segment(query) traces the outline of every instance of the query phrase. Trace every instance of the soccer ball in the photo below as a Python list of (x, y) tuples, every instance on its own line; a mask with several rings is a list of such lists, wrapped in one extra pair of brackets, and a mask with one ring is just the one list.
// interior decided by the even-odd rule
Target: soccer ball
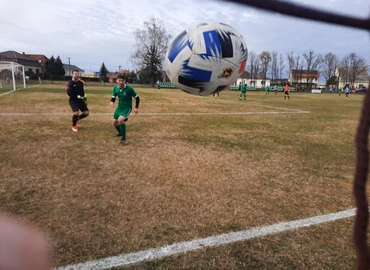
[(192, 94), (201, 96), (213, 94), (221, 91), (237, 80), (239, 76), (245, 69), (248, 52), (244, 38), (235, 29), (228, 25), (216, 22), (214, 23), (202, 23), (195, 27), (191, 27), (177, 36), (168, 49), (165, 59), (165, 69), (168, 77), (176, 86), (185, 92)]

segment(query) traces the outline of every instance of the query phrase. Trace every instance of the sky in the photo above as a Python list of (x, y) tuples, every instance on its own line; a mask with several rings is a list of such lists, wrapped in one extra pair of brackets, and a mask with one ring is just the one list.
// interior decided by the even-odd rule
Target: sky
[[(92, 71), (98, 71), (103, 61), (106, 65), (109, 71), (117, 71), (119, 67), (131, 70), (138, 68), (130, 62), (130, 57), (134, 50), (135, 39), (133, 34), (136, 29), (144, 29), (144, 22), (153, 16), (162, 20), (168, 33), (175, 37), (190, 26), (203, 22), (210, 22), (217, 21), (231, 25), (242, 34), (247, 44), (248, 50), (259, 53), (265, 50), (274, 51), (285, 54), (291, 51), (302, 53), (311, 49), (318, 53), (325, 54), (329, 52), (336, 53), (340, 59), (349, 53), (355, 52), (370, 62), (369, 33), (365, 31), (319, 23), (264, 11), (219, 0), (158, 0), (154, 1), (144, 0), (66, 0), (62, 1), (50, 0), (23, 0), (11, 1), (1, 1), (0, 30), (0, 51), (12, 50), (22, 53), (60, 56), (63, 63), (67, 63), (70, 57), (70, 63), (79, 67), (87, 72)], [(337, 13), (360, 18), (368, 18), (370, 9), (370, 3), (366, 0), (285, 0)]]

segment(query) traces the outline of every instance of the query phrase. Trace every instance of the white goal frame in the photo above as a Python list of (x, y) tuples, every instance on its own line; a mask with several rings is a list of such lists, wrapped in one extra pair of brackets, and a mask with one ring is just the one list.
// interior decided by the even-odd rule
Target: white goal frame
[[(23, 80), (23, 85), (25, 89), (26, 87), (25, 68), (24, 66), (15, 62), (5, 61), (0, 61), (0, 72), (3, 70), (8, 70), (12, 72), (12, 77), (13, 89), (15, 92), (16, 88), (16, 80), (15, 75), (17, 71), (18, 73), (18, 68), (22, 68), (21, 69)], [(0, 84), (1, 86), (1, 81)]]

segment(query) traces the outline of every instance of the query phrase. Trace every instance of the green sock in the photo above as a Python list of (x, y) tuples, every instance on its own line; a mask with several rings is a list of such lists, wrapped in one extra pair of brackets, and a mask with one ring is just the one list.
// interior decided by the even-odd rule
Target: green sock
[(121, 133), (121, 129), (119, 125), (115, 126), (116, 129), (121, 136), (122, 134)]
[(123, 123), (123, 124), (118, 127), (120, 127), (121, 133), (119, 134), (121, 134), (123, 139), (126, 139), (126, 124)]

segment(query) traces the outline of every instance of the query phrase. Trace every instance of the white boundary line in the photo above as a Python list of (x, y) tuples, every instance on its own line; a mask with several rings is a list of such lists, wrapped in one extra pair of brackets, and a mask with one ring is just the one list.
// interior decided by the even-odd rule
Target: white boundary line
[(11, 90), (11, 91), (0, 94), (0, 96), (3, 96), (9, 94), (18, 90), (20, 89), (15, 89), (17, 90)]
[(217, 99), (220, 101), (228, 103), (242, 104), (246, 104), (246, 105), (259, 107), (275, 109), (290, 111), (296, 112), (307, 113), (311, 113), (308, 111), (304, 111), (296, 109), (285, 108), (281, 107), (269, 106), (265, 105), (261, 105), (258, 103), (254, 102), (254, 101), (250, 103), (242, 101), (239, 101), (227, 100)]
[(295, 109), (285, 108), (279, 107), (269, 106), (256, 104), (252, 104), (250, 105), (266, 108), (277, 109), (289, 111), (304, 113), (311, 113), (308, 111), (304, 111)]
[[(193, 113), (141, 113), (137, 115), (135, 115), (135, 117), (142, 116), (200, 116), (205, 115), (209, 116), (226, 115), (257, 115), (280, 114), (302, 114), (311, 113), (308, 111), (289, 111), (287, 112), (215, 112)], [(0, 113), (0, 116), (69, 116), (72, 114), (60, 113), (50, 114), (46, 113)], [(112, 113), (91, 113), (90, 116), (111, 116), (114, 114)]]
[[(170, 116), (179, 115), (230, 115), (234, 114), (238, 115), (238, 114), (242, 115), (246, 114), (250, 115), (257, 114), (279, 114), (284, 112), (254, 112), (256, 113), (248, 112), (243, 112), (241, 113), (171, 113), (149, 113), (146, 114), (144, 113), (140, 115), (144, 115), (150, 116), (155, 115), (166, 115)], [(251, 102), (253, 103), (246, 103), (246, 105), (261, 107), (265, 108), (276, 109), (285, 111), (289, 111), (297, 113), (310, 113), (310, 111), (304, 111), (296, 109), (294, 109), (279, 107), (261, 105), (255, 102)], [(216, 99), (219, 101), (228, 103), (243, 104), (243, 102), (239, 102), (231, 100), (220, 99)], [(40, 115), (44, 115), (42, 114), (13, 114), (13, 116), (23, 116)], [(18, 88), (18, 89), (8, 92), (1, 94), (0, 95), (1, 96), (5, 95), (24, 88)], [(10, 114), (8, 115), (9, 114), (0, 113), (0, 116), (10, 116)], [(203, 96), (195, 96), (193, 97), (202, 98), (207, 98), (209, 97)], [(36, 87), (41, 85), (33, 85), (26, 88), (31, 88)], [(60, 114), (48, 114), (46, 115), (61, 116), (61, 114)], [(105, 115), (103, 114), (93, 114), (96, 115)]]
[(345, 211), (293, 221), (280, 223), (268, 226), (253, 228), (253, 229), (236, 232), (203, 238), (169, 245), (128, 254), (123, 254), (116, 256), (101, 259), (57, 268), (57, 270), (71, 270), (106, 269), (133, 264), (145, 261), (163, 258), (167, 256), (180, 254), (201, 249), (207, 247), (219, 246), (264, 236), (310, 226), (355, 216), (356, 209), (350, 209)]
[[(11, 91), (0, 94), (0, 96), (3, 96), (11, 93), (17, 91), (21, 89), (26, 89), (24, 88), (18, 88), (15, 90), (11, 90)], [(25, 87), (28, 88), (32, 88), (40, 85), (32, 85), (34, 86)]]

